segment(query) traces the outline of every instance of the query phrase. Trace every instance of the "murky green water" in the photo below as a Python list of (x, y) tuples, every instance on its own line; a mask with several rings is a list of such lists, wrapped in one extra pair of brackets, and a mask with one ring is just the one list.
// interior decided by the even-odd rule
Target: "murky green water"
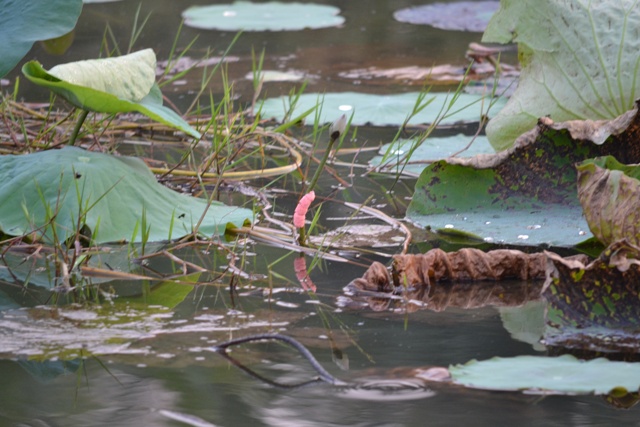
[[(238, 426), (245, 425), (286, 426), (416, 426), (420, 425), (545, 426), (585, 426), (640, 425), (637, 410), (618, 410), (599, 397), (538, 396), (469, 390), (438, 384), (425, 386), (411, 377), (413, 367), (442, 366), (498, 356), (545, 354), (543, 346), (525, 342), (527, 329), (514, 340), (515, 327), (504, 320), (508, 310), (489, 306), (471, 309), (451, 308), (441, 311), (419, 310), (409, 314), (345, 308), (343, 286), (362, 274), (372, 260), (387, 262), (387, 258), (344, 252), (355, 264), (325, 261), (310, 274), (318, 290), (316, 296), (300, 291), (288, 251), (253, 243), (247, 249), (246, 271), (268, 276), (258, 281), (242, 280), (233, 299), (226, 281), (197, 286), (177, 307), (147, 306), (143, 300), (127, 304), (106, 301), (98, 308), (70, 306), (57, 309), (44, 307), (48, 293), (20, 289), (20, 281), (0, 283), (0, 425), (49, 426)], [(480, 40), (480, 34), (444, 31), (393, 21), (392, 12), (416, 2), (360, 0), (356, 2), (317, 1), (341, 7), (347, 23), (341, 28), (285, 33), (245, 33), (232, 51), (228, 71), (241, 102), (252, 99), (251, 82), (243, 77), (251, 71), (251, 49), (266, 49), (265, 69), (299, 70), (315, 76), (307, 89), (314, 92), (352, 90), (376, 93), (394, 93), (416, 89), (402, 82), (386, 84), (341, 78), (339, 73), (358, 68), (376, 67), (427, 66), (451, 63), (463, 66), (467, 44)], [(268, 331), (285, 333), (303, 342), (333, 375), (355, 385), (342, 389), (323, 384), (296, 389), (275, 388), (251, 377), (207, 349), (227, 339)], [(39, 59), (47, 68), (57, 63), (96, 56), (107, 21), (121, 44), (126, 46), (138, 1), (85, 5), (72, 49), (62, 57), (47, 56), (37, 45), (27, 57)], [(288, 383), (306, 380), (316, 374), (298, 354), (277, 344), (256, 344), (235, 349), (232, 354), (270, 379)], [(373, 194), (381, 210), (402, 219), (414, 181), (400, 180), (391, 196), (384, 192), (394, 184), (394, 178), (355, 175), (352, 187), (331, 193), (335, 198), (361, 203)], [(136, 46), (155, 48), (160, 60), (167, 56), (184, 7), (207, 2), (174, 2), (168, 1), (143, 2), (142, 14), (153, 13)], [(183, 45), (199, 34), (194, 53), (203, 55), (210, 47), (216, 55), (225, 49), (235, 34), (184, 28), (179, 43)], [(362, 128), (352, 145), (375, 146), (392, 138), (396, 130)], [(181, 254), (214, 272), (225, 260), (213, 250), (200, 249)], [(198, 82), (187, 80), (164, 90), (179, 106), (188, 105)], [(323, 207), (323, 224), (330, 228), (341, 226), (352, 211), (336, 203)], [(291, 84), (268, 83), (262, 92), (270, 97), (288, 92)], [(47, 96), (23, 83), (25, 97)], [(278, 202), (285, 212), (295, 200), (283, 195)], [(210, 87), (215, 95), (223, 90), (217, 78)], [(322, 182), (327, 194), (334, 181), (328, 176)], [(133, 283), (122, 288), (140, 294), (139, 284)], [(351, 172), (340, 168), (343, 178)]]

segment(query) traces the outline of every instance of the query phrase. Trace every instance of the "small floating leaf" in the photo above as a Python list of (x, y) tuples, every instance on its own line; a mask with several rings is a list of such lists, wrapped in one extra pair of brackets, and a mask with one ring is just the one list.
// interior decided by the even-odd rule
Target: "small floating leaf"
[[(295, 105), (292, 118), (317, 106), (321, 107), (320, 118), (321, 123), (333, 122), (345, 113), (349, 115), (353, 111), (352, 125), (361, 125), (370, 124), (376, 126), (382, 126), (401, 125), (415, 106), (420, 94), (416, 93), (408, 93), (388, 95), (380, 95), (349, 92), (320, 94), (316, 93), (306, 93), (301, 95)], [(461, 94), (458, 98), (447, 116), (439, 123), (443, 125), (458, 124), (464, 122), (478, 122), (483, 114), (486, 114), (489, 102), (488, 98), (477, 95)], [(433, 123), (442, 111), (442, 106), (451, 102), (452, 95), (444, 93), (427, 94), (427, 99), (433, 98), (433, 101), (411, 119), (410, 124)], [(281, 120), (290, 108), (289, 97), (268, 98), (262, 104), (262, 117), (271, 117)], [(498, 98), (490, 111), (498, 111), (505, 101)]]
[(479, 32), (483, 32), (488, 24), (490, 19), (500, 6), (500, 1), (479, 1), (475, 2), (463, 1), (459, 2), (445, 3), (435, 3), (427, 5), (415, 6), (399, 10), (394, 13), (394, 18), (399, 21), (414, 24), (422, 24), (445, 30), (455, 30)]
[(519, 356), (510, 358), (494, 358), (482, 361), (473, 360), (463, 365), (450, 366), (449, 371), (454, 382), (472, 388), (506, 391), (525, 391), (529, 393), (582, 394), (607, 394), (614, 389), (623, 388), (630, 392), (640, 389), (640, 363), (616, 362), (601, 358), (583, 362), (568, 354), (558, 357)]
[(203, 6), (194, 6), (189, 8), (182, 13), (186, 25), (196, 28), (226, 31), (290, 31), (307, 29), (314, 29), (338, 26), (344, 22), (344, 18), (338, 15), (340, 10), (335, 7), (310, 3), (291, 3), (273, 2), (257, 3), (238, 1), (231, 4), (226, 4)]
[[(24, 155), (0, 155), (0, 228), (5, 234), (16, 235), (35, 233), (37, 238), (52, 243), (55, 235), (61, 242), (74, 235), (79, 224), (89, 227), (96, 242), (141, 241), (141, 233), (133, 233), (142, 223), (144, 213), (149, 232), (148, 241), (162, 241), (190, 234), (207, 206), (205, 200), (177, 193), (161, 185), (141, 160), (130, 157), (120, 157), (69, 147), (59, 150), (52, 150)], [(254, 215), (247, 209), (227, 206), (221, 203), (214, 202), (208, 210), (198, 232), (207, 236), (223, 234), (228, 223), (239, 226)]]

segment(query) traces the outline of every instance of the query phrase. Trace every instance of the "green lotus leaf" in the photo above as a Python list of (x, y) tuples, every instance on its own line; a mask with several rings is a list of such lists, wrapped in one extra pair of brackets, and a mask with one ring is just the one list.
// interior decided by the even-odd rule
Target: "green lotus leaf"
[[(345, 113), (349, 116), (353, 111), (352, 125), (361, 125), (370, 124), (376, 126), (402, 125), (415, 106), (420, 94), (416, 93), (408, 93), (388, 95), (380, 95), (349, 92), (320, 94), (316, 93), (305, 93), (300, 96), (290, 116), (296, 117), (317, 106), (321, 108), (320, 115), (320, 123), (333, 122)], [(450, 110), (449, 114), (440, 121), (440, 125), (451, 125), (466, 122), (478, 122), (487, 109), (488, 99), (479, 95), (460, 94)], [(448, 105), (451, 101), (453, 95), (445, 93), (428, 94), (426, 99), (434, 99), (410, 120), (409, 124), (416, 124), (433, 123), (442, 112), (443, 105)], [(261, 113), (263, 117), (271, 117), (282, 121), (290, 107), (289, 97), (267, 98), (261, 105)], [(490, 111), (499, 110), (505, 101), (498, 98)]]
[[(582, 214), (585, 203), (581, 206), (576, 189), (577, 174), (575, 164), (596, 157), (614, 153), (627, 163), (640, 163), (640, 153), (637, 149), (637, 142), (640, 137), (640, 116), (636, 108), (612, 120), (594, 121), (574, 121), (555, 123), (547, 118), (541, 119), (536, 128), (520, 136), (512, 148), (493, 154), (482, 154), (469, 158), (452, 158), (434, 163), (423, 170), (406, 214), (410, 219), (432, 229), (441, 230), (459, 229), (472, 233), (488, 241), (532, 245), (546, 244), (572, 246), (590, 237), (589, 228)], [(602, 204), (611, 203), (614, 199), (604, 193), (601, 200)], [(632, 207), (619, 215), (635, 215)], [(597, 213), (599, 208), (594, 207), (592, 212)]]
[(623, 165), (611, 156), (587, 160), (577, 166), (578, 174), (578, 195), (583, 207), (585, 217), (593, 234), (605, 245), (624, 239), (633, 244), (640, 245), (640, 212), (638, 208), (640, 204), (640, 165)]
[(43, 69), (42, 65), (36, 61), (29, 61), (22, 68), (23, 74), (33, 83), (47, 88), (66, 99), (75, 106), (81, 109), (111, 114), (131, 112), (138, 112), (156, 121), (178, 129), (196, 138), (202, 135), (189, 125), (185, 120), (172, 110), (162, 105), (162, 95), (155, 81), (155, 55), (152, 50), (148, 49), (120, 57), (64, 64), (54, 67), (52, 71), (71, 81), (64, 80)]
[[(431, 162), (445, 159), (467, 147), (473, 138), (463, 134), (441, 137), (430, 137), (421, 143), (415, 139), (400, 139), (395, 142), (386, 144), (381, 147), (378, 155), (370, 160), (370, 165), (377, 167), (377, 171), (395, 174), (399, 172), (419, 175), (426, 166)], [(478, 154), (486, 154), (495, 152), (485, 136), (478, 136), (468, 148), (458, 155), (462, 157), (468, 157)]]
[[(488, 242), (524, 245), (548, 245), (571, 246), (589, 237), (588, 227), (582, 215), (582, 210), (577, 200), (563, 191), (556, 192), (553, 187), (547, 187), (549, 192), (564, 198), (563, 202), (547, 202), (518, 191), (518, 187), (505, 186), (499, 171), (494, 169), (477, 169), (467, 166), (449, 164), (445, 161), (439, 161), (426, 168), (420, 176), (416, 184), (416, 190), (407, 211), (408, 218), (426, 227), (445, 232), (456, 229), (471, 233)], [(531, 174), (522, 175), (523, 181), (532, 178)], [(544, 184), (540, 183), (540, 191), (545, 190)]]
[(472, 388), (506, 391), (525, 391), (529, 393), (582, 394), (607, 394), (615, 389), (625, 389), (629, 391), (637, 391), (640, 387), (640, 363), (633, 363), (612, 361), (602, 358), (586, 361), (580, 360), (570, 355), (556, 357), (520, 356), (509, 358), (494, 358), (482, 361), (473, 360), (463, 365), (450, 366), (449, 371), (454, 382)]
[(273, 2), (257, 3), (238, 1), (231, 4), (227, 4), (203, 6), (194, 6), (189, 8), (182, 13), (186, 25), (196, 28), (226, 31), (290, 31), (307, 29), (314, 29), (338, 26), (344, 23), (344, 18), (338, 15), (340, 10), (335, 7), (310, 3), (291, 3)]
[(607, 119), (615, 117), (632, 108), (634, 100), (640, 96), (640, 67), (637, 53), (640, 49), (640, 37), (635, 33), (640, 25), (640, 10), (636, 0), (616, 0), (587, 2), (580, 0), (502, 0), (500, 8), (491, 20), (483, 38), (483, 42), (517, 43), (522, 70), (518, 87), (506, 106), (487, 125), (487, 136), (497, 151), (510, 147), (518, 136), (534, 127), (537, 118), (549, 116), (556, 122), (577, 119)]
[(522, 137), (512, 149), (491, 155), (480, 155), (466, 159), (454, 158), (434, 163), (423, 170), (416, 184), (415, 191), (406, 214), (413, 221), (436, 230), (458, 229), (474, 234), (488, 242), (528, 245), (546, 244), (550, 245), (571, 246), (589, 237), (589, 232), (575, 189), (576, 175), (574, 163), (597, 154), (602, 147), (588, 142), (575, 142), (567, 129), (552, 129), (542, 126)]
[(121, 99), (136, 102), (141, 101), (150, 91), (155, 82), (156, 58), (153, 49), (146, 49), (129, 54), (117, 57), (79, 61), (55, 66), (49, 70), (48, 74), (73, 85), (86, 87), (111, 94)]
[[(60, 150), (51, 150), (25, 155), (0, 155), (0, 229), (6, 234), (19, 236), (26, 234), (49, 243), (65, 240), (74, 235), (78, 227), (88, 227), (95, 242), (143, 241), (142, 234), (148, 230), (148, 241), (163, 241), (190, 234), (207, 207), (205, 200), (174, 192), (158, 183), (153, 175), (140, 159), (128, 157), (119, 157), (68, 147)], [(228, 223), (238, 227), (252, 217), (252, 210), (229, 206), (215, 202), (207, 210), (198, 232), (207, 236), (223, 234)]]
[(0, 3), (0, 58), (0, 77), (5, 75), (28, 53), (34, 42), (59, 37), (71, 31), (74, 27), (82, 9), (82, 0), (31, 0), (27, 1), (5, 0)]

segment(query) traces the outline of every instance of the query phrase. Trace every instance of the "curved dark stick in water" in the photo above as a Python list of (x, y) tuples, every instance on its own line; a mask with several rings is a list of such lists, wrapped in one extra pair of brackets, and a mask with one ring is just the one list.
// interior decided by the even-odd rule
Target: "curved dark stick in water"
[[(288, 336), (280, 334), (258, 334), (239, 338), (221, 343), (209, 349), (224, 356), (238, 366), (239, 364), (226, 353), (226, 348), (236, 345), (258, 341), (281, 341), (295, 348), (301, 355), (305, 357), (318, 374), (318, 379), (332, 385), (341, 386), (345, 386), (349, 384), (334, 377), (327, 371), (323, 367), (306, 347), (296, 340)], [(273, 385), (281, 386), (283, 385), (269, 381), (268, 382)], [(245, 372), (253, 372), (244, 367)], [(303, 384), (307, 384), (314, 381), (311, 381)]]

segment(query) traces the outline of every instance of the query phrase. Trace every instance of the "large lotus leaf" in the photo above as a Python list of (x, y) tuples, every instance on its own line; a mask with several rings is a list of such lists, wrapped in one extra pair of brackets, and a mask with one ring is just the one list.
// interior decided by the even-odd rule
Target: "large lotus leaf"
[(640, 280), (640, 248), (622, 240), (611, 245), (595, 260), (588, 264), (575, 260), (567, 260), (555, 254), (546, 253), (549, 260), (544, 295), (548, 302), (547, 321), (548, 325), (544, 335), (544, 342), (549, 345), (580, 350), (628, 353), (640, 351), (640, 293), (637, 285)]
[(441, 137), (431, 137), (421, 142), (416, 139), (400, 139), (395, 142), (386, 144), (381, 147), (378, 155), (370, 160), (370, 164), (380, 171), (394, 174), (400, 172), (418, 175), (430, 163), (447, 158), (463, 149), (465, 150), (458, 155), (462, 157), (468, 157), (478, 154), (495, 153), (485, 136), (477, 136), (472, 144), (467, 148), (473, 137), (463, 134)]
[(482, 361), (473, 360), (463, 365), (450, 366), (449, 371), (454, 382), (472, 388), (506, 391), (525, 391), (530, 393), (581, 394), (607, 394), (613, 390), (622, 388), (632, 392), (640, 389), (640, 363), (617, 362), (601, 358), (588, 361), (580, 360), (570, 355), (556, 357), (520, 356), (509, 358), (494, 358)]
[(493, 146), (498, 150), (510, 147), (519, 135), (532, 128), (539, 117), (549, 116), (556, 121), (579, 119), (605, 119), (615, 117), (632, 108), (634, 100), (640, 96), (640, 70), (637, 53), (640, 49), (640, 37), (636, 34), (640, 23), (640, 8), (635, 0), (586, 1), (580, 0), (502, 0), (500, 9), (493, 17), (483, 37), (484, 42), (518, 43), (522, 71), (518, 87), (503, 110), (488, 124), (487, 133)]
[(0, 77), (6, 75), (28, 52), (36, 41), (49, 39), (64, 35), (74, 28), (82, 9), (82, 0), (1, 0), (0, 5), (0, 58)]
[[(157, 183), (153, 175), (141, 160), (129, 157), (118, 157), (69, 147), (61, 150), (52, 150), (25, 155), (0, 155), (0, 229), (8, 235), (20, 235), (34, 233), (36, 238), (50, 243), (56, 239), (61, 241), (73, 236), (79, 225), (85, 224), (93, 233), (95, 242), (140, 241), (144, 228), (148, 228), (148, 241), (161, 241), (190, 234), (207, 206), (207, 201), (172, 191)], [(221, 235), (228, 223), (239, 226), (246, 220), (252, 218), (252, 210), (213, 203), (208, 210), (198, 231), (203, 235)]]
[(640, 245), (640, 212), (638, 208), (640, 204), (640, 165), (623, 165), (611, 156), (598, 158), (587, 160), (577, 166), (578, 172), (578, 195), (583, 207), (585, 217), (593, 234), (603, 243), (607, 245), (619, 240), (624, 239), (636, 245)]
[[(49, 89), (66, 99), (78, 108), (92, 111), (112, 114), (130, 112), (139, 112), (156, 121), (178, 129), (196, 138), (201, 138), (200, 134), (181, 117), (172, 110), (162, 105), (162, 95), (158, 86), (154, 83), (155, 69), (155, 54), (149, 49), (135, 54), (114, 58), (66, 64), (52, 69), (60, 75), (73, 81), (62, 80), (44, 69), (38, 61), (29, 61), (22, 68), (23, 74), (32, 82)], [(132, 63), (139, 62), (138, 66), (131, 68)], [(132, 68), (137, 71), (131, 73)]]
[[(376, 126), (402, 125), (415, 106), (420, 94), (416, 93), (408, 93), (388, 95), (380, 95), (350, 92), (320, 94), (316, 93), (305, 93), (300, 96), (290, 116), (295, 117), (317, 106), (321, 108), (320, 115), (320, 123), (333, 122), (345, 113), (349, 116), (353, 111), (352, 125), (361, 125), (370, 124)], [(440, 125), (451, 125), (463, 122), (478, 122), (483, 114), (487, 113), (489, 98), (478, 95), (461, 94), (450, 109), (449, 114), (440, 121)], [(448, 105), (451, 101), (453, 95), (444, 93), (427, 94), (427, 99), (433, 98), (433, 101), (412, 118), (408, 124), (416, 124), (433, 123), (442, 111), (444, 105)], [(288, 97), (266, 99), (261, 105), (262, 117), (271, 117), (281, 120), (290, 108), (290, 101)], [(498, 111), (505, 101), (498, 98), (490, 111)]]
[[(607, 153), (614, 153), (629, 162), (640, 161), (640, 154), (636, 142), (640, 136), (640, 119), (635, 109), (613, 120), (597, 122), (587, 121), (573, 121), (555, 124), (549, 119), (542, 119), (537, 127), (521, 136), (512, 148), (493, 155), (480, 155), (467, 159), (454, 158), (434, 163), (423, 171), (416, 185), (416, 189), (406, 215), (414, 221), (434, 229), (458, 229), (473, 233), (487, 241), (537, 245), (544, 244), (572, 246), (590, 236), (576, 192), (576, 163)], [(592, 141), (606, 141), (599, 145)]]
[(339, 26), (344, 22), (344, 18), (338, 15), (340, 10), (335, 7), (310, 3), (291, 3), (273, 2), (257, 3), (238, 1), (231, 4), (226, 4), (203, 6), (194, 6), (189, 8), (182, 13), (186, 25), (197, 28), (227, 31), (288, 31), (301, 30), (306, 28), (313, 29)]
[(475, 2), (463, 1), (448, 3), (436, 3), (425, 5), (411, 7), (399, 10), (394, 13), (394, 18), (399, 21), (414, 24), (419, 24), (430, 25), (436, 28), (447, 30), (456, 30), (480, 32), (484, 31), (489, 21), (500, 5), (499, 1), (477, 1)]

